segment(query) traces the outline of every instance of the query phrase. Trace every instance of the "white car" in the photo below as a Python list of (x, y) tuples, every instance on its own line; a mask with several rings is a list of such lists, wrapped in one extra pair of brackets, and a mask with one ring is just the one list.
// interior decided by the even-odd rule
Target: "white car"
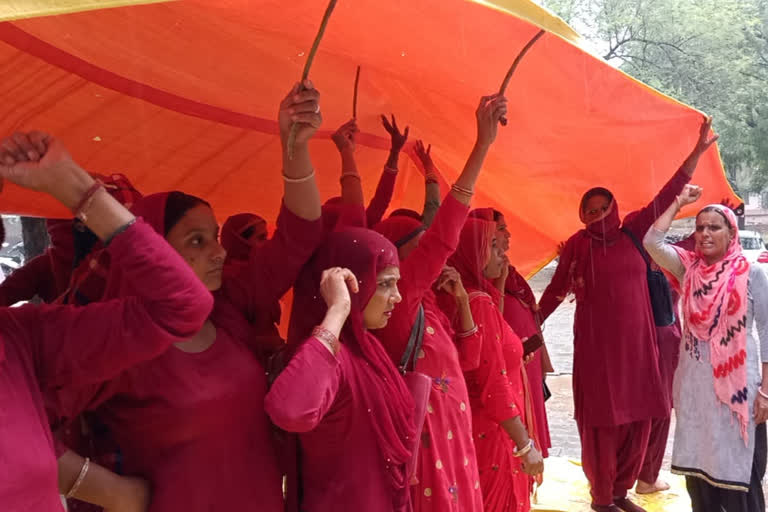
[(758, 259), (762, 253), (766, 252), (766, 247), (760, 234), (754, 231), (739, 230), (739, 235), (743, 253), (750, 263), (754, 263), (758, 262)]

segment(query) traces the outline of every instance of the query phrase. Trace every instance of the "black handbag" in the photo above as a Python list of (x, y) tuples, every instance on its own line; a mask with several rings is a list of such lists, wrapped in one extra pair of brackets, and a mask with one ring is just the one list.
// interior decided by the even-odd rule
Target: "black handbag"
[(650, 257), (632, 232), (625, 228), (621, 230), (628, 235), (646, 263), (647, 271), (647, 279), (651, 305), (656, 326), (661, 327), (665, 327), (671, 325), (675, 322), (675, 315), (669, 283), (665, 275), (659, 270), (654, 270), (651, 268)]

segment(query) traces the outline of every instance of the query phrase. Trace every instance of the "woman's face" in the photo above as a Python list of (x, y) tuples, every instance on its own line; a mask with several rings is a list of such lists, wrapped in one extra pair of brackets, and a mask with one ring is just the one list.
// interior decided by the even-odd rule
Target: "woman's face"
[(169, 232), (166, 238), (169, 243), (182, 257), (190, 266), (209, 291), (218, 290), (222, 284), (222, 274), (226, 251), (218, 242), (219, 228), (212, 211), (207, 205), (201, 204), (189, 210), (185, 214)]
[(508, 229), (506, 221), (502, 214), (497, 221), (497, 226), (496, 237), (500, 242), (501, 250), (506, 253), (509, 248), (509, 243), (511, 235)]
[(611, 199), (603, 195), (596, 195), (591, 197), (586, 201), (583, 212), (585, 220), (585, 224), (589, 224), (600, 218), (602, 216), (609, 210)]
[(701, 213), (697, 216), (696, 223), (696, 229), (694, 237), (696, 244), (696, 248), (701, 254), (707, 263), (711, 264), (723, 258), (734, 235), (733, 231), (727, 224), (724, 217), (719, 213), (715, 211), (706, 211)]
[(499, 242), (495, 234), (490, 243), (490, 255), (489, 260), (483, 270), (483, 275), (488, 279), (496, 279), (502, 276), (505, 263), (504, 257), (504, 253)]
[(368, 329), (380, 329), (386, 326), (392, 315), (395, 305), (402, 300), (397, 284), (400, 278), (399, 268), (395, 266), (388, 266), (377, 275), (376, 290), (363, 311), (363, 316), (364, 326)]

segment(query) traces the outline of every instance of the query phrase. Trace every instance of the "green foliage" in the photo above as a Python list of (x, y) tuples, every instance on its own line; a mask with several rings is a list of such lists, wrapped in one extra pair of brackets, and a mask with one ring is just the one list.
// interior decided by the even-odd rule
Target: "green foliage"
[(630, 74), (665, 93), (713, 116), (715, 129), (721, 136), (720, 149), (729, 179), (742, 191), (751, 190), (760, 191), (768, 185), (768, 1), (760, 0), (541, 0), (541, 4), (556, 13), (582, 33), (606, 59)]

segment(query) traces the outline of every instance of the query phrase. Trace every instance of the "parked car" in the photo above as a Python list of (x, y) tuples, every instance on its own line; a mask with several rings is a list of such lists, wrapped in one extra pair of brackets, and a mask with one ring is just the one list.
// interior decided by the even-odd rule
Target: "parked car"
[(760, 257), (766, 252), (766, 247), (760, 234), (754, 231), (739, 230), (739, 235), (742, 248), (744, 255), (750, 263), (754, 263), (759, 262)]

